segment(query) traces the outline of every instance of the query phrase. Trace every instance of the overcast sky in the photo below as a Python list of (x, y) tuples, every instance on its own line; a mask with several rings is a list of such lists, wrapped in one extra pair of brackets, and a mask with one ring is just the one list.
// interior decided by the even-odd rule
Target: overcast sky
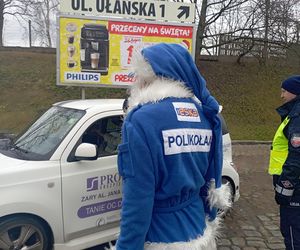
[(14, 18), (7, 15), (6, 17), (5, 15), (4, 35), (3, 37), (4, 39), (4, 45), (7, 46), (20, 46), (24, 47), (25, 46), (29, 46), (28, 37), (26, 40), (25, 35), (25, 31), (23, 27), (21, 27), (20, 23)]
[[(7, 15), (5, 16), (4, 33), (3, 37), (4, 45), (5, 46), (14, 46), (29, 47), (28, 23), (24, 21), (21, 20), (21, 23), (15, 18), (11, 16)], [(34, 40), (34, 35), (33, 33), (32, 42), (32, 46), (40, 46), (40, 44), (38, 40)], [(56, 43), (54, 40), (55, 40), (55, 34), (53, 34), (52, 41), (54, 47)], [(54, 28), (55, 30), (55, 26), (51, 26)]]

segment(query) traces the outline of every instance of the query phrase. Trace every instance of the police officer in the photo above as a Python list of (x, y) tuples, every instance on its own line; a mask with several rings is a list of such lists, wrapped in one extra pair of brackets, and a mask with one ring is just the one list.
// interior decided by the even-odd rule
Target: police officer
[(275, 200), (280, 206), (280, 227), (287, 250), (300, 250), (300, 167), (300, 75), (296, 75), (290, 77), (282, 82), (281, 98), (283, 99), (284, 104), (277, 109), (282, 121), (273, 139), (272, 148), (270, 158), (269, 172), (273, 177), (273, 182), (275, 190)]

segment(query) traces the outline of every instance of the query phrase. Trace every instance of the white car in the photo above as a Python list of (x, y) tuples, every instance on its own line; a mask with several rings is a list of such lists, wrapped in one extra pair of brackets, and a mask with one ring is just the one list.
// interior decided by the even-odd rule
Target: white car
[[(0, 249), (33, 249), (37, 250), (60, 249), (82, 249), (101, 244), (116, 239), (119, 232), (119, 226), (121, 202), (121, 179), (117, 169), (117, 146), (120, 141), (120, 134), (123, 116), (122, 105), (124, 100), (111, 99), (107, 100), (79, 100), (62, 102), (55, 104), (46, 112), (24, 133), (6, 148), (0, 151)], [(224, 124), (224, 157), (223, 182), (229, 182), (231, 187), (234, 201), (239, 198), (239, 177), (232, 162), (230, 137)]]

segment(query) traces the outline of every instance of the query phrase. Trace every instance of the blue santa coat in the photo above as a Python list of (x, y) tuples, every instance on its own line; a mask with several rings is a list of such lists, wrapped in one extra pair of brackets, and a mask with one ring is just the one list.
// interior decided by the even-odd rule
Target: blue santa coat
[(163, 242), (167, 243), (192, 240), (203, 234), (206, 226), (205, 221), (206, 214), (213, 220), (216, 215), (216, 209), (210, 210), (206, 200), (208, 185), (211, 179), (217, 177), (219, 184), (221, 176), (216, 176), (221, 170), (222, 163), (216, 166), (213, 156), (216, 152), (214, 133), (212, 133), (212, 121), (205, 116), (202, 107), (190, 98), (174, 98), (170, 97), (153, 104), (140, 105), (130, 112), (123, 125), (122, 138), (122, 143), (119, 147), (118, 165), (119, 171), (123, 178), (123, 199), (121, 221), (121, 233), (117, 243), (117, 250), (143, 250), (145, 242)]
[(180, 82), (193, 92), (196, 97), (201, 101), (204, 113), (210, 118), (213, 128), (213, 133), (216, 140), (213, 151), (215, 151), (214, 157), (215, 165), (217, 166), (214, 174), (217, 188), (221, 186), (221, 173), (223, 157), (222, 152), (222, 136), (218, 136), (221, 134), (221, 123), (219, 118), (217, 115), (219, 111), (219, 105), (215, 98), (210, 93), (206, 86), (206, 82), (200, 73), (189, 52), (182, 46), (178, 44), (172, 44), (160, 43), (143, 49), (142, 54), (145, 59), (150, 65), (156, 76), (174, 80)]

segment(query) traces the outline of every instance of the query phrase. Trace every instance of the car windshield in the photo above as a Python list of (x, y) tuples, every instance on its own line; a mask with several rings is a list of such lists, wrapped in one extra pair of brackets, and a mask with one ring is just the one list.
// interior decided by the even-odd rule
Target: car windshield
[(73, 109), (54, 106), (47, 111), (22, 135), (17, 139), (12, 148), (19, 152), (19, 156), (24, 155), (21, 158), (33, 160), (48, 160), (64, 138), (68, 133), (71, 129), (79, 120), (85, 113), (85, 111)]

